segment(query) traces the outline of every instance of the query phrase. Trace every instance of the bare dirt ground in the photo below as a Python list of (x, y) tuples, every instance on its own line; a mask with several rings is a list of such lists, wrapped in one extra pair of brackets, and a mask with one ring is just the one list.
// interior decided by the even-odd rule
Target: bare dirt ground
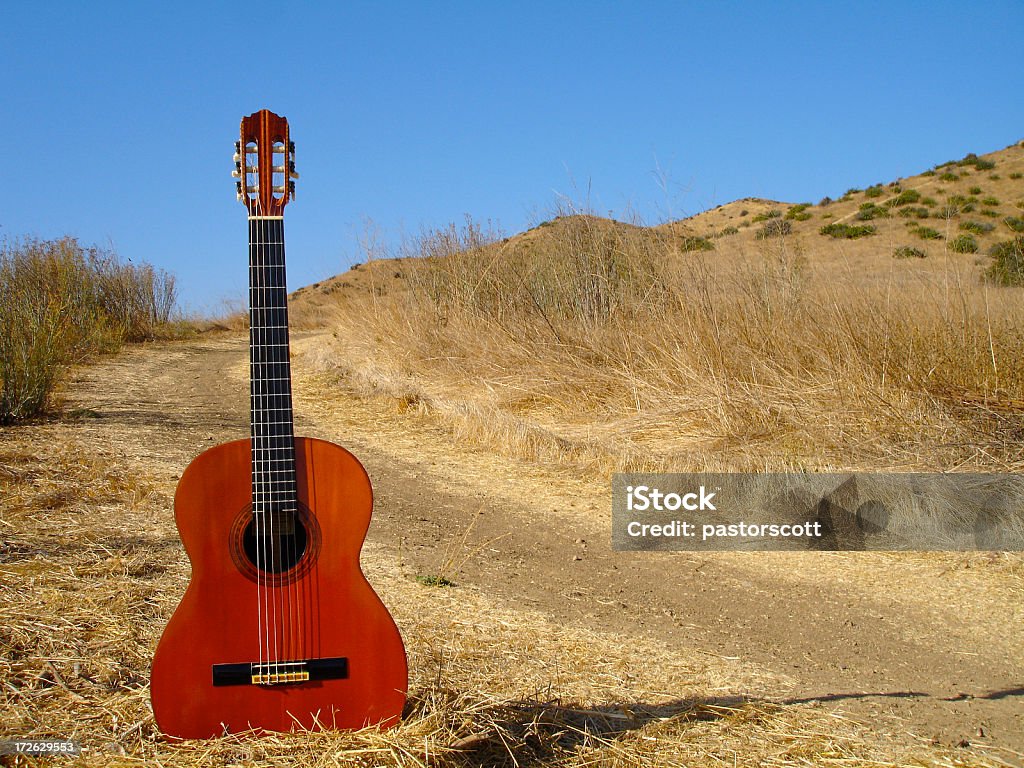
[[(623, 647), (658, 645), (688, 650), (730, 679), (718, 702), (723, 706), (761, 701), (796, 707), (812, 702), (859, 723), (886, 742), (939, 745), (1016, 766), (1024, 759), (1024, 585), (1019, 557), (999, 554), (776, 553), (697, 555), (682, 553), (619, 553), (611, 551), (609, 485), (577, 477), (570, 468), (541, 467), (457, 443), (441, 425), (385, 399), (358, 398), (303, 367), (303, 353), (323, 342), (316, 334), (294, 338), (296, 432), (344, 444), (363, 461), (374, 483), (377, 502), (366, 549), (374, 561), (406, 578), (444, 576), (458, 587), (428, 592), (453, 611), (452, 620), (485, 627), (489, 616), (459, 612), (460, 599), (538, 613), (554, 625), (614, 636)], [(188, 461), (207, 446), (248, 434), (246, 345), (240, 336), (132, 349), (97, 366), (82, 369), (67, 394), (70, 408), (82, 409), (81, 438), (144, 463), (169, 489)], [(112, 424), (130, 428), (131, 442), (112, 446), (108, 432)], [(603, 673), (600, 654), (594, 657), (594, 679)]]

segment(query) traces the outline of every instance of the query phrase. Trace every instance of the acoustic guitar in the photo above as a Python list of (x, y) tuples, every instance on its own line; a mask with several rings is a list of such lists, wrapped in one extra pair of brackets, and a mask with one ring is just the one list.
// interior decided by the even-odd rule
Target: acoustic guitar
[(233, 732), (344, 729), (397, 724), (404, 706), (408, 675), (405, 651), (396, 624), (361, 572), (359, 554), (371, 517), (372, 491), (368, 474), (348, 450), (322, 440), (294, 436), (290, 369), (283, 212), (294, 193), (294, 148), (285, 119), (264, 109), (243, 119), (235, 156), (238, 196), (248, 210), (249, 261), (251, 436), (207, 450), (190, 463), (179, 481), (174, 502), (176, 523), (193, 568), (190, 584), (158, 643), (152, 667), (151, 698), (157, 726), (171, 738), (207, 738)]

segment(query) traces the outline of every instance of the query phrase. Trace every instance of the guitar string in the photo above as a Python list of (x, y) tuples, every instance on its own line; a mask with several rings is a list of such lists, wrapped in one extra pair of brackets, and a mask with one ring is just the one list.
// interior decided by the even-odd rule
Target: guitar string
[(258, 289), (256, 281), (259, 236), (257, 223), (254, 217), (258, 212), (258, 200), (254, 203), (249, 191), (249, 162), (248, 141), (243, 132), (241, 150), (243, 165), (242, 173), (243, 199), (247, 208), (247, 221), (249, 240), (248, 264), (250, 316), (250, 402), (252, 487), (253, 519), (250, 524), (254, 530), (257, 578), (256, 600), (257, 604), (257, 643), (259, 647), (257, 670), (261, 670), (266, 659), (264, 652), (264, 628), (262, 575), (264, 563), (263, 546), (263, 519), (260, 510), (262, 502), (260, 468), (259, 464), (260, 452), (259, 426), (256, 411), (260, 384), (256, 340), (258, 324)]
[(267, 667), (262, 671), (273, 675), (279, 671), (278, 622), (276, 596), (273, 591), (273, 583), (279, 560), (275, 534), (275, 495), (274, 479), (271, 472), (274, 442), (268, 416), (271, 405), (273, 379), (275, 375), (269, 355), (270, 350), (267, 343), (267, 313), (268, 301), (267, 278), (267, 221), (263, 203), (267, 172), (264, 161), (267, 156), (262, 143), (266, 137), (265, 124), (260, 129), (260, 140), (257, 144), (257, 183), (256, 200), (257, 218), (254, 225), (257, 235), (257, 246), (255, 278), (258, 286), (258, 303), (256, 331), (260, 381), (256, 417), (261, 437), (261, 446), (258, 457), (261, 481), (264, 489), (264, 498), (261, 507), (261, 536), (263, 540), (264, 562), (261, 571), (264, 607), (267, 617)]
[[(261, 335), (263, 346), (263, 359), (268, 382), (272, 381), (267, 388), (266, 407), (262, 410), (268, 445), (265, 458), (267, 479), (272, 498), (269, 504), (271, 508), (268, 525), (271, 556), (270, 594), (273, 611), (274, 680), (280, 675), (281, 648), (283, 644), (281, 621), (278, 610), (281, 600), (280, 580), (281, 564), (281, 551), (280, 542), (276, 529), (276, 518), (280, 512), (279, 487), (272, 460), (276, 453), (278, 443), (276, 418), (271, 416), (276, 399), (276, 381), (279, 377), (271, 340), (270, 319), (272, 312), (273, 290), (270, 286), (269, 262), (272, 251), (270, 244), (270, 219), (265, 218), (261, 220), (262, 265), (262, 284), (263, 294)], [(267, 150), (260, 153), (260, 196), (268, 201), (272, 200), (272, 144)], [(263, 140), (269, 140), (266, 120), (264, 120), (261, 133)], [(265, 216), (271, 215), (271, 208), (263, 212)]]
[[(277, 333), (283, 346), (279, 348), (282, 352), (282, 366), (284, 370), (284, 393), (282, 406), (286, 419), (285, 429), (287, 433), (284, 465), (292, 523), (292, 535), (289, 539), (289, 566), (297, 567), (298, 550), (297, 545), (299, 520), (293, 413), (293, 405), (291, 393), (290, 350), (287, 297), (287, 277), (284, 221), (283, 216), (278, 224), (280, 243), (279, 287), (278, 292), (281, 302), (277, 322)], [(290, 660), (299, 660), (297, 617), (299, 613), (296, 580), (288, 582), (287, 600), (289, 628), (287, 633)], [(282, 143), (281, 166), (287, 170), (289, 149), (286, 134)], [(288, 202), (287, 181), (283, 181), (284, 191), (282, 195), (283, 205)], [(287, 179), (286, 170), (282, 178)]]
[(271, 660), (271, 633), (268, 568), (270, 564), (268, 556), (267, 517), (271, 494), (267, 484), (265, 461), (267, 442), (266, 431), (260, 417), (265, 405), (264, 399), (267, 385), (264, 358), (261, 345), (263, 292), (261, 281), (263, 256), (261, 208), (260, 194), (261, 178), (259, 165), (260, 155), (260, 144), (256, 143), (255, 163), (256, 168), (255, 181), (254, 216), (251, 225), (255, 242), (251, 280), (254, 286), (253, 332), (256, 384), (254, 389), (253, 420), (256, 437), (255, 465), (257, 482), (257, 493), (259, 501), (257, 538), (260, 561), (257, 568), (261, 604), (265, 618), (261, 648), (261, 663), (260, 672), (265, 672)]

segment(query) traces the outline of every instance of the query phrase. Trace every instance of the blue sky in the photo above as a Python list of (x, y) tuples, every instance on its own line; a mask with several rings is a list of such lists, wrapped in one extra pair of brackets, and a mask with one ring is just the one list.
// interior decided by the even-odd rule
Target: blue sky
[(1024, 2), (688, 3), (684, 2), (586, 3), (226, 3), (185, 1), (176, 3), (8, 3), (0, 30), (0, 122), (8, 165), (0, 189), (0, 233), (9, 237), (72, 235), (176, 272), (186, 306), (206, 310), (245, 296), (245, 210), (234, 198), (230, 161), (240, 117), (265, 106), (288, 117), (297, 146), (298, 198), (287, 210), (289, 282), (292, 289), (335, 273), (364, 258), (359, 246), (367, 219), (388, 239), (472, 215), (512, 233), (545, 219), (562, 196), (622, 218), (632, 211), (650, 223), (682, 217), (746, 195), (801, 202), (922, 170), (938, 162), (1001, 148), (1024, 137), (1024, 99), (1019, 98)]

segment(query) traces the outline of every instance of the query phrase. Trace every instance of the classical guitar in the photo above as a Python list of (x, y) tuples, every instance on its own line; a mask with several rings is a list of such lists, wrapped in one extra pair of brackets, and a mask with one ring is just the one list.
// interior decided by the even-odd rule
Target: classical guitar
[(190, 463), (179, 481), (174, 502), (176, 522), (192, 566), (192, 578), (157, 647), (152, 667), (151, 700), (158, 727), (171, 738), (207, 738), (238, 731), (281, 731), (394, 725), (401, 716), (407, 684), (406, 658), (398, 627), (360, 570), (359, 555), (371, 515), (372, 489), (365, 469), (349, 451), (326, 441), (294, 436), (291, 388), (283, 219), (284, 206), (294, 197), (294, 149), (286, 120), (264, 109), (243, 119), (235, 156), (238, 196), (248, 210), (249, 254), (251, 437), (210, 448)]

